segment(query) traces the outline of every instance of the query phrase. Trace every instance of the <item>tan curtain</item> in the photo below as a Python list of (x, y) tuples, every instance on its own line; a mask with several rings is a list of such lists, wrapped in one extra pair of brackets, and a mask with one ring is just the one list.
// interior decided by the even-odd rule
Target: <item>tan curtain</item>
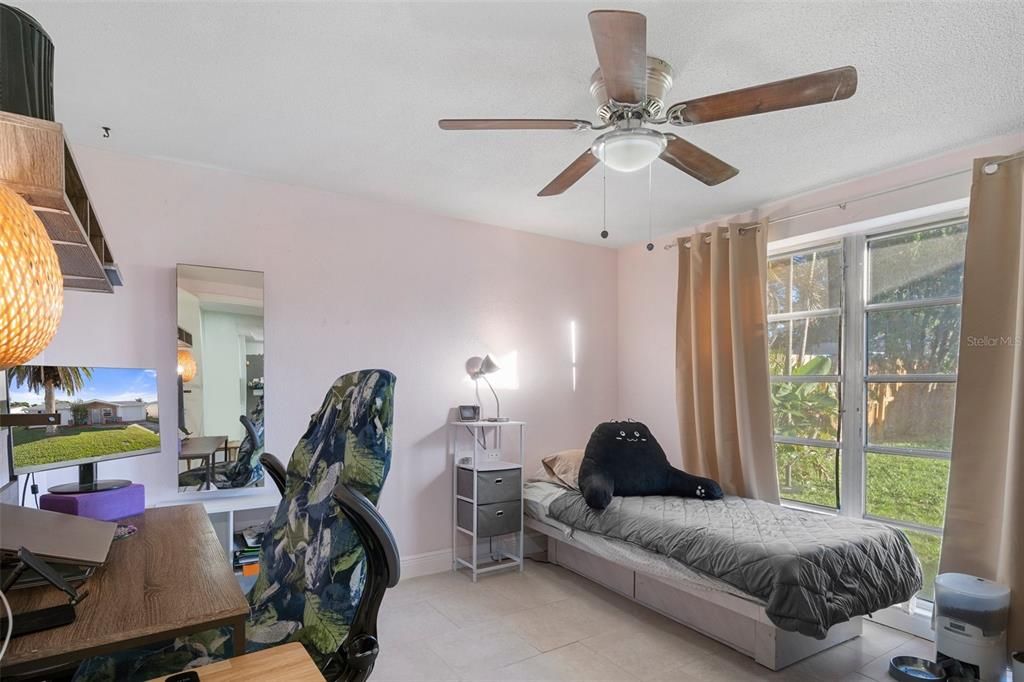
[[(1000, 582), (1012, 589), (1010, 649), (1024, 650), (1024, 225), (1022, 221), (1022, 194), (1024, 175), (1024, 158), (1001, 163), (998, 157), (975, 160), (966, 251), (958, 379), (948, 500), (940, 566), (942, 572), (961, 572)], [(1000, 163), (994, 173), (985, 173), (986, 165)]]
[(684, 470), (716, 479), (727, 493), (779, 503), (779, 494), (772, 439), (766, 312), (767, 257), (766, 252), (766, 225), (731, 225), (679, 240), (676, 349), (677, 398)]

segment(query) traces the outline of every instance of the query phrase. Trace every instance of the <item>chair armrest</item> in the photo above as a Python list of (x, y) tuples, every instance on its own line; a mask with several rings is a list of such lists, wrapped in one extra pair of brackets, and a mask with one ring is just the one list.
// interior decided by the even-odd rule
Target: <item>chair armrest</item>
[(286, 472), (284, 467), (278, 458), (271, 453), (265, 452), (260, 455), (260, 462), (271, 479), (273, 480), (282, 496), (284, 495), (286, 478)]
[(362, 493), (340, 482), (333, 490), (333, 497), (356, 532), (364, 551), (366, 566), (363, 590), (346, 638), (339, 648), (336, 658), (339, 668), (336, 675), (324, 673), (327, 678), (347, 682), (366, 682), (372, 670), (379, 651), (377, 635), (377, 617), (386, 589), (399, 583), (400, 564), (397, 546), (388, 526), (372, 503)]
[(383, 579), (386, 587), (394, 587), (398, 583), (400, 576), (400, 560), (396, 542), (389, 528), (374, 505), (363, 495), (353, 488), (340, 482), (333, 491), (333, 496), (353, 525), (362, 542), (367, 559), (369, 571), (368, 577), (375, 572)]

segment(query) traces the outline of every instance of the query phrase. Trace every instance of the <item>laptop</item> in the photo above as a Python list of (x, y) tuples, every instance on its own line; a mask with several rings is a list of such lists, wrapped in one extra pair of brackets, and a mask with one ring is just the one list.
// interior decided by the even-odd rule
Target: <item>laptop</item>
[(98, 521), (83, 517), (0, 503), (0, 552), (5, 560), (16, 557), (18, 549), (24, 547), (44, 561), (84, 566), (99, 566), (105, 562), (117, 527), (116, 523)]

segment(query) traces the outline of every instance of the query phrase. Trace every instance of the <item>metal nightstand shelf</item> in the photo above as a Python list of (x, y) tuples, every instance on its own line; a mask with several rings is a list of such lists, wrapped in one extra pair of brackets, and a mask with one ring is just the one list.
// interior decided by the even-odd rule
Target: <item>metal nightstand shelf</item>
[[(465, 567), (471, 571), (474, 583), (480, 574), (516, 567), (523, 571), (523, 505), (522, 484), (526, 422), (450, 421), (449, 446), (453, 461), (452, 549), (453, 571)], [(518, 449), (503, 448), (503, 434), (518, 431)], [(482, 563), (478, 558), (480, 542), (487, 538), (490, 548), (490, 559)], [(460, 556), (459, 536), (469, 543), (468, 559)], [(500, 548), (513, 539), (515, 549), (510, 552)], [(518, 453), (517, 462), (510, 459), (516, 449)]]

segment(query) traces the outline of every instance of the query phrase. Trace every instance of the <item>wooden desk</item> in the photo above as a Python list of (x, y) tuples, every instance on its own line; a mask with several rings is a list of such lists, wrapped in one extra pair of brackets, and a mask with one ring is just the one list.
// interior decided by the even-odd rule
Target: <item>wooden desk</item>
[[(296, 641), (231, 659), (210, 664), (195, 669), (199, 676), (201, 682), (242, 682), (257, 681), (278, 682), (284, 680), (291, 682), (323, 682), (324, 678), (302, 645)], [(158, 678), (150, 682), (159, 682), (167, 678)]]
[[(147, 509), (143, 514), (123, 521), (138, 526), (138, 533), (113, 543), (107, 561), (79, 589), (87, 589), (89, 594), (76, 608), (77, 620), (72, 624), (12, 639), (0, 667), (4, 675), (46, 668), (222, 626), (232, 626), (235, 653), (245, 651), (245, 623), (250, 610), (202, 504)], [(8, 597), (16, 619), (19, 612), (66, 602), (66, 596), (50, 586), (9, 591)]]
[(209, 490), (212, 486), (215, 454), (222, 448), (225, 452), (225, 461), (227, 460), (228, 436), (197, 436), (182, 439), (178, 459), (185, 460), (199, 459), (205, 462), (206, 474), (206, 489)]

